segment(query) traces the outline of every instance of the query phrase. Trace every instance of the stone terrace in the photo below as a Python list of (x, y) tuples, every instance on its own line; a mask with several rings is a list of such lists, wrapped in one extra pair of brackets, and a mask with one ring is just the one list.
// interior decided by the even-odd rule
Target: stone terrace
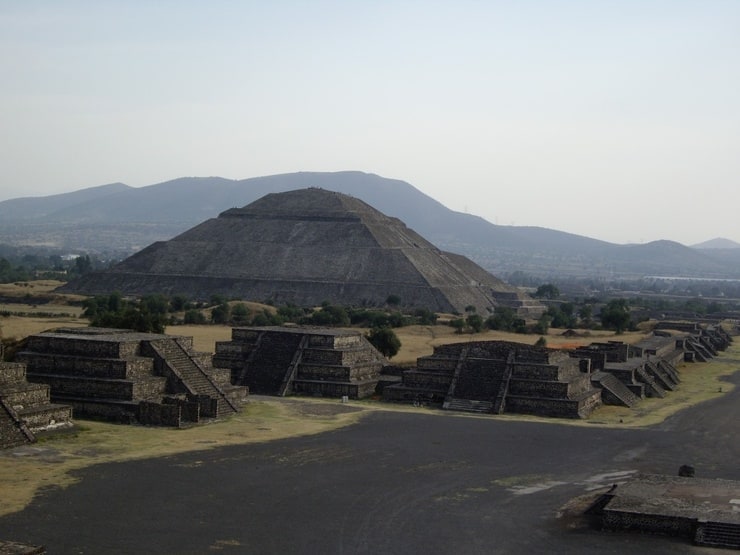
[(96, 328), (63, 328), (29, 337), (24, 348), (15, 357), (27, 365), (29, 380), (51, 387), (51, 399), (73, 405), (76, 417), (84, 416), (122, 422), (139, 422), (144, 424), (178, 426), (186, 422), (198, 422), (203, 417), (215, 418), (236, 412), (247, 391), (243, 388), (231, 386), (228, 372), (214, 370), (209, 364), (208, 357), (193, 351), (191, 338)]
[(696, 544), (711, 547), (740, 549), (740, 513), (737, 509), (740, 496), (740, 482), (726, 480), (677, 477), (658, 475), (639, 475), (625, 484), (616, 486), (596, 502), (598, 507), (593, 513), (600, 514), (604, 528), (615, 530), (629, 530), (678, 536), (693, 540)]
[(581, 368), (581, 363), (564, 353), (517, 343), (501, 341), (488, 341), (451, 344), (435, 347), (433, 355), (418, 358), (416, 368), (402, 372), (402, 383), (383, 388), (384, 400), (441, 403), (444, 409), (501, 414), (505, 412), (575, 418), (587, 417), (601, 402), (601, 392), (592, 386), (588, 366)]
[[(0, 450), (35, 441), (35, 433), (72, 426), (72, 410), (70, 406), (51, 403), (49, 385), (29, 383), (26, 377), (26, 366), (19, 363), (0, 362)], [(0, 361), (2, 360), (3, 349), (0, 344)]]
[(228, 342), (217, 342), (214, 366), (230, 369), (233, 383), (247, 385), (253, 393), (283, 396), (293, 394), (338, 397), (361, 398), (373, 395), (382, 369), (388, 362), (358, 331), (345, 331), (333, 329), (278, 327), (246, 327), (232, 329), (232, 340)]

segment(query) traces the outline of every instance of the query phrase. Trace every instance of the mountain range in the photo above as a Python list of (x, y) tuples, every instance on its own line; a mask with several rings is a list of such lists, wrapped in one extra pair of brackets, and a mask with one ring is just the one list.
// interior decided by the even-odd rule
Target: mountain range
[(303, 172), (235, 180), (216, 177), (187, 177), (138, 188), (116, 183), (51, 196), (18, 198), (0, 202), (0, 244), (54, 248), (64, 251), (103, 254), (119, 258), (133, 253), (156, 241), (168, 239), (230, 208), (241, 207), (267, 194), (313, 187), (344, 193), (359, 198), (385, 214), (399, 219), (441, 249), (465, 255), (499, 277), (521, 272), (541, 279), (561, 276), (606, 279), (622, 279), (646, 276), (682, 276), (699, 278), (740, 279), (740, 244), (720, 238), (690, 247), (668, 240), (622, 245), (541, 227), (496, 225), (476, 216), (452, 211), (406, 182), (361, 172), (346, 171), (329, 173)]

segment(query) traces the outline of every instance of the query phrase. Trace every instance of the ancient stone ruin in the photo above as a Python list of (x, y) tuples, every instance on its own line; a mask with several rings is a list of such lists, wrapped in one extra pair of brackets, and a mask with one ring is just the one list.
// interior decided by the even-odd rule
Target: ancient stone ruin
[(416, 369), (403, 371), (401, 383), (383, 388), (383, 400), (431, 403), (441, 403), (444, 409), (498, 414), (513, 413), (572, 418), (586, 418), (601, 402), (601, 391), (593, 387), (588, 366), (564, 353), (518, 343), (502, 341), (483, 341), (436, 346), (432, 355), (418, 358)]
[(284, 396), (294, 394), (357, 399), (367, 397), (374, 394), (382, 369), (388, 362), (367, 340), (360, 332), (332, 329), (277, 327), (245, 327), (232, 329), (232, 340), (228, 342), (217, 342), (213, 361), (215, 366), (230, 369), (232, 383), (246, 385), (252, 393)]
[(158, 293), (169, 295), (181, 294), (193, 299), (209, 299), (213, 295), (302, 306), (319, 306), (323, 301), (352, 306), (383, 306), (390, 295), (400, 297), (401, 306), (423, 308), (436, 312), (464, 313), (471, 305), (484, 315), (498, 306), (511, 307), (522, 318), (538, 318), (545, 310), (544, 306), (495, 277), (465, 257), (441, 251), (397, 219), (386, 216), (360, 200), (343, 194), (317, 188), (311, 188), (282, 193), (269, 194), (242, 208), (230, 209), (168, 241), (157, 242), (105, 272), (90, 273), (61, 287), (61, 291), (89, 294), (107, 294), (117, 291), (127, 295)]
[(628, 530), (682, 537), (702, 546), (721, 548), (740, 549), (740, 513), (737, 509), (740, 498), (740, 482), (727, 480), (644, 474), (636, 476), (624, 484), (615, 485), (611, 490), (598, 498), (586, 513), (599, 518), (601, 527), (608, 530)]
[(192, 338), (100, 328), (61, 328), (56, 330), (29, 336), (23, 349), (16, 354), (16, 360), (26, 364), (29, 379), (51, 389), (51, 400), (73, 406), (75, 417), (97, 418), (119, 422), (136, 422), (153, 425), (179, 426), (206, 418), (218, 418), (238, 411), (246, 394), (246, 388), (230, 385), (230, 372), (212, 368), (210, 355), (195, 352), (192, 347)]
[[(50, 389), (48, 385), (29, 382), (26, 377), (26, 365), (19, 363), (0, 362), (0, 450), (3, 449), (36, 441), (36, 433), (72, 426), (72, 408), (68, 405), (52, 403), (50, 399)], [(0, 361), (2, 360), (2, 347), (0, 347)]]

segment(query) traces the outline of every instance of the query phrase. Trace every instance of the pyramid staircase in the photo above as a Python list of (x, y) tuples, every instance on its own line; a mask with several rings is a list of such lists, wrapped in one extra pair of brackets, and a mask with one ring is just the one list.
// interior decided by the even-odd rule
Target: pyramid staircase
[(645, 389), (647, 397), (654, 397), (663, 398), (667, 395), (665, 389), (655, 381), (655, 379), (642, 367), (638, 367), (635, 372), (640, 381), (645, 384)]
[(243, 388), (231, 386), (228, 382), (228, 378), (218, 383), (216, 378), (212, 375), (214, 372), (209, 373), (194, 353), (180, 343), (178, 338), (157, 339), (149, 342), (154, 351), (155, 364), (159, 364), (160, 372), (174, 380), (183, 392), (200, 397), (208, 397), (214, 401), (216, 409), (209, 414), (203, 416), (224, 417), (239, 411), (239, 398), (243, 398), (247, 392)]
[(303, 355), (304, 351), (307, 347), (309, 343), (309, 336), (303, 335), (300, 340), (299, 344), (292, 358), (284, 378), (278, 391), (278, 396), (284, 396), (291, 392), (292, 385), (296, 377)]
[(645, 365), (645, 369), (664, 390), (671, 391), (676, 389), (677, 384), (659, 365), (654, 363), (651, 361), (647, 361)]
[(736, 523), (703, 521), (698, 524), (694, 540), (697, 545), (720, 548), (735, 549), (740, 549), (740, 524)]
[[(607, 395), (602, 395), (602, 399), (607, 404), (611, 404), (616, 400), (621, 405), (631, 408), (635, 406), (640, 402), (640, 398), (636, 395), (623, 383), (615, 376), (609, 372), (602, 371), (598, 371), (591, 374), (591, 381), (607, 392)], [(610, 399), (612, 403), (609, 403)]]

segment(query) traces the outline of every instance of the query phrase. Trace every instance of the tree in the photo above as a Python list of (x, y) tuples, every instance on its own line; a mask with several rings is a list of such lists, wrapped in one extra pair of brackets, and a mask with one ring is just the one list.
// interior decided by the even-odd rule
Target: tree
[(241, 324), (245, 323), (249, 316), (249, 311), (244, 303), (236, 303), (231, 309), (231, 319), (234, 323)]
[(228, 303), (224, 302), (212, 308), (211, 319), (215, 324), (226, 324), (230, 321), (231, 312)]
[(184, 324), (206, 324), (206, 318), (204, 314), (200, 310), (196, 309), (190, 309), (185, 312), (184, 317)]
[(386, 304), (390, 306), (396, 306), (400, 305), (401, 301), (401, 299), (398, 295), (394, 294), (392, 294), (388, 296), (386, 300)]
[(461, 318), (457, 318), (449, 321), (449, 325), (455, 329), (455, 333), (461, 334), (462, 333), (465, 326), (465, 320)]
[(87, 254), (82, 256), (78, 256), (75, 260), (75, 272), (80, 275), (88, 273), (92, 270), (92, 263), (90, 258)]
[(546, 335), (549, 329), (550, 323), (550, 316), (546, 313), (539, 318), (538, 322), (534, 325), (533, 330), (534, 332), (542, 335)]
[(603, 307), (600, 314), (602, 325), (607, 329), (613, 329), (619, 334), (623, 332), (629, 327), (630, 321), (630, 311), (628, 303), (626, 299), (612, 299)]
[(375, 328), (369, 331), (366, 337), (371, 344), (382, 354), (389, 359), (396, 355), (399, 351), (401, 347), (401, 341), (392, 329), (387, 327), (383, 327), (381, 328)]
[(483, 329), (484, 325), (484, 321), (482, 317), (478, 314), (473, 313), (469, 315), (466, 319), (466, 323), (473, 333), (480, 333)]
[(560, 291), (554, 284), (548, 283), (539, 286), (533, 296), (538, 298), (557, 299), (560, 295)]
[(488, 328), (493, 330), (508, 331), (513, 331), (513, 325), (516, 315), (513, 309), (503, 306), (495, 307), (494, 314), (487, 319), (485, 323)]

